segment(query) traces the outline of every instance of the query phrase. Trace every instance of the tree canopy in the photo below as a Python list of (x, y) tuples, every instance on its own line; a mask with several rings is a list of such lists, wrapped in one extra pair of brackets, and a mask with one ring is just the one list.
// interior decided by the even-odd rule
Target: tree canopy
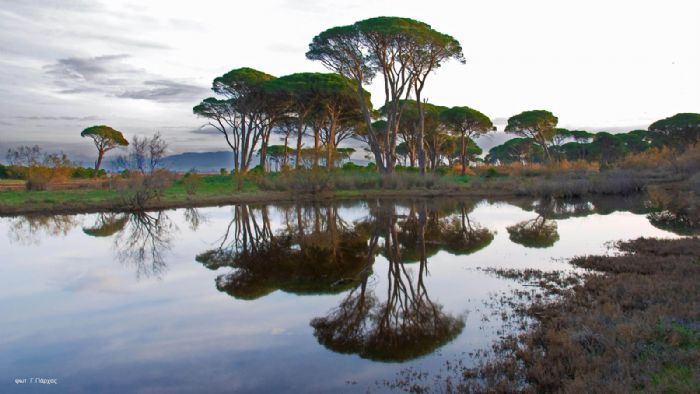
[(508, 123), (505, 129), (506, 132), (515, 134), (522, 137), (531, 138), (543, 149), (545, 155), (545, 159), (549, 159), (549, 151), (548, 142), (552, 140), (556, 132), (556, 126), (558, 122), (558, 118), (548, 111), (544, 110), (532, 110), (523, 112), (508, 119)]
[(700, 137), (700, 114), (696, 113), (679, 113), (673, 116), (656, 121), (649, 126), (649, 130), (659, 134), (669, 141), (669, 144), (680, 150), (684, 150), (689, 145), (696, 145)]
[[(413, 19), (383, 16), (357, 21), (353, 25), (334, 27), (315, 36), (306, 55), (310, 60), (319, 60), (328, 68), (354, 81), (360, 105), (366, 125), (365, 137), (379, 169), (383, 172), (393, 172), (402, 106), (401, 101), (409, 98), (412, 90), (416, 93), (420, 116), (417, 143), (423, 159), (423, 113), (420, 96), (428, 74), (440, 65), (442, 61), (453, 58), (463, 61), (462, 49), (458, 41), (451, 37), (436, 31), (427, 24)], [(384, 78), (385, 92), (384, 108), (387, 127), (383, 135), (373, 129), (371, 114), (361, 93), (361, 85), (370, 83), (376, 74), (381, 74)]]
[(128, 146), (128, 142), (121, 132), (116, 130), (111, 127), (104, 125), (98, 125), (96, 126), (88, 127), (81, 132), (81, 137), (90, 137), (101, 143), (105, 148), (110, 149), (120, 146)]

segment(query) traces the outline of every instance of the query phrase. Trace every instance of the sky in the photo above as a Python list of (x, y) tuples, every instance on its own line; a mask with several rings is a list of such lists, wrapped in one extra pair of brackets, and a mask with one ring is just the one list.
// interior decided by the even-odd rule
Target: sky
[[(410, 17), (427, 23), (437, 30), (454, 36), (463, 46), (466, 64), (447, 63), (429, 77), (423, 96), (438, 105), (467, 105), (487, 114), (501, 130), (507, 118), (525, 110), (548, 109), (558, 116), (560, 127), (614, 132), (645, 128), (653, 121), (681, 112), (700, 112), (700, 4), (697, 0), (637, 1), (616, 0), (514, 1), (317, 0), (303, 1), (282, 0), (177, 2), (173, 1), (0, 0), (0, 150), (22, 144), (38, 144), (48, 151), (63, 150), (79, 158), (93, 158), (92, 145), (78, 134), (86, 127), (104, 123), (124, 132), (127, 138), (161, 132), (170, 143), (170, 152), (227, 150), (222, 136), (201, 127), (205, 122), (192, 114), (191, 108), (210, 94), (211, 80), (232, 69), (247, 66), (278, 76), (301, 71), (326, 71), (320, 63), (307, 60), (304, 55), (312, 38), (324, 29), (379, 15)], [(382, 99), (381, 78), (369, 87), (377, 107)], [(487, 148), (503, 136), (478, 141)]]

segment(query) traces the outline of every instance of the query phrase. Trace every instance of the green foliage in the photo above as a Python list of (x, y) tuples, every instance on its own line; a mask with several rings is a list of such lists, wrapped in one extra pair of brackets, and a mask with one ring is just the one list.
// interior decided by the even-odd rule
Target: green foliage
[(669, 145), (681, 151), (685, 150), (689, 146), (695, 146), (700, 138), (700, 114), (696, 113), (680, 113), (673, 116), (655, 122), (649, 126), (649, 131), (656, 133), (663, 139), (667, 141)]
[[(89, 179), (95, 177), (95, 172), (94, 168), (80, 167), (75, 167), (72, 172), (71, 177), (75, 179)], [(97, 174), (97, 177), (104, 178), (107, 174), (104, 169), (100, 169)]]
[[(305, 108), (317, 107), (322, 108), (329, 105), (343, 106), (359, 112), (354, 82), (349, 79), (336, 73), (322, 73), (302, 72), (283, 76), (279, 78), (268, 80), (264, 85), (264, 89), (268, 94), (280, 96), (284, 99), (292, 101)], [(371, 109), (370, 92), (364, 91), (366, 104), (367, 102)]]
[(274, 79), (275, 77), (258, 70), (246, 67), (242, 68), (234, 69), (221, 76), (214, 79), (212, 89), (217, 93), (228, 97), (237, 98), (241, 98), (247, 94), (251, 94), (253, 90), (259, 90), (264, 82)]
[(490, 119), (482, 113), (469, 107), (463, 106), (458, 106), (445, 109), (441, 114), (441, 119), (450, 130), (457, 134), (460, 134), (464, 133), (470, 136), (475, 134), (478, 135), (486, 133), (493, 129), (493, 125)]
[(491, 167), (487, 169), (483, 175), (484, 178), (496, 178), (506, 176), (506, 174), (503, 174), (499, 172), (498, 171), (496, 168)]
[(508, 123), (505, 129), (506, 132), (515, 134), (523, 137), (536, 139), (539, 143), (551, 140), (555, 133), (555, 128), (558, 122), (558, 118), (548, 111), (542, 110), (533, 110), (523, 112), (508, 119)]
[(0, 164), (0, 179), (5, 179), (9, 178), (9, 173), (8, 168), (4, 165)]
[(486, 161), (494, 164), (498, 162), (505, 164), (523, 162), (537, 163), (543, 161), (544, 153), (542, 147), (536, 144), (532, 139), (526, 138), (513, 138), (498, 146), (491, 148), (488, 155), (486, 157)]
[(122, 146), (126, 146), (129, 144), (121, 132), (105, 125), (98, 125), (96, 126), (88, 127), (81, 132), (81, 137), (89, 137), (94, 139), (95, 141), (110, 147)]

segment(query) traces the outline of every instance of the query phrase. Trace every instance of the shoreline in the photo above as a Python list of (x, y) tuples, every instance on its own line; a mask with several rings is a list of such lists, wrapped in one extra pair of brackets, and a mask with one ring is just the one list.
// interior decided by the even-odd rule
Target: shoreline
[(472, 197), (479, 198), (502, 197), (519, 197), (514, 190), (500, 190), (468, 188), (461, 190), (440, 190), (420, 189), (398, 190), (343, 190), (318, 194), (308, 193), (298, 194), (288, 191), (263, 191), (245, 192), (223, 196), (219, 195), (195, 196), (185, 199), (170, 199), (166, 197), (149, 202), (141, 209), (135, 209), (124, 202), (108, 199), (100, 201), (60, 202), (41, 202), (11, 206), (2, 204), (2, 193), (0, 193), (0, 217), (9, 217), (18, 215), (85, 214), (104, 212), (131, 212), (139, 210), (161, 210), (185, 208), (198, 208), (222, 206), (240, 204), (265, 203), (308, 202), (316, 201), (365, 199), (374, 198), (401, 198), (412, 197), (425, 198), (448, 197)]

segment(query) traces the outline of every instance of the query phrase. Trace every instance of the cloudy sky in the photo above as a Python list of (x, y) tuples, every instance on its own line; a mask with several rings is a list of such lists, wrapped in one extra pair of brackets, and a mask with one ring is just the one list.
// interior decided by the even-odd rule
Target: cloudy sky
[[(302, 0), (208, 1), (185, 2), (163, 1), (0, 0), (0, 148), (29, 143), (91, 157), (90, 144), (78, 136), (83, 127), (105, 123), (125, 132), (127, 137), (160, 131), (169, 140), (172, 152), (226, 150), (221, 137), (199, 129), (204, 122), (191, 114), (191, 107), (210, 94), (211, 79), (233, 68), (248, 66), (276, 75), (302, 71), (324, 71), (320, 64), (306, 60), (304, 54), (312, 37), (326, 28), (378, 15), (404, 16), (422, 20), (440, 31), (453, 35), (463, 44), (467, 64), (447, 64), (429, 79), (426, 95), (430, 102), (443, 105), (469, 105), (501, 122), (509, 116), (530, 109), (549, 109), (558, 116), (562, 127), (617, 131), (645, 127), (654, 120), (680, 112), (700, 112), (700, 4), (697, 0), (635, 1), (614, 0), (528, 1)], [(376, 100), (381, 91), (371, 87)]]

